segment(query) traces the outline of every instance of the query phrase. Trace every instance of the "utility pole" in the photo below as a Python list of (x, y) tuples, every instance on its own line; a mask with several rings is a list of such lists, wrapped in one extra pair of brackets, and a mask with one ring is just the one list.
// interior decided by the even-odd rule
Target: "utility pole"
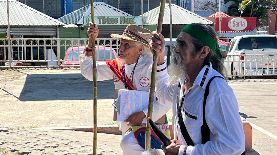
[(43, 13), (45, 13), (45, 1), (43, 0)]
[(191, 12), (195, 12), (195, 0), (191, 0)]
[(149, 10), (149, 0), (148, 1), (148, 12)]
[(219, 6), (218, 5), (219, 17), (219, 37), (221, 37), (221, 25), (222, 21), (221, 12), (221, 0), (219, 0), (218, 4)]
[(142, 22), (141, 25), (143, 28), (144, 23), (143, 10), (143, 0), (141, 0), (141, 18)]
[(7, 30), (7, 34), (8, 48), (8, 52), (9, 66), (11, 69), (12, 57), (11, 49), (10, 40), (11, 39), (10, 32), (10, 18), (9, 20), (10, 16), (9, 12), (10, 14), (9, 7), (9, 0), (7, 0), (7, 24), (8, 22)]

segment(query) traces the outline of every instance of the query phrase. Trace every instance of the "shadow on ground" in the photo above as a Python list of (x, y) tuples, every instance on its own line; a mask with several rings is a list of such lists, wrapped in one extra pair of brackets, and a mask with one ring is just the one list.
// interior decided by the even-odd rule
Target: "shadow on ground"
[(248, 151), (244, 154), (247, 155), (260, 155), (256, 150), (253, 149)]
[(250, 116), (244, 113), (240, 112), (239, 111), (240, 116), (246, 119), (247, 118), (258, 118), (255, 116)]
[[(97, 129), (97, 133), (103, 133), (108, 134), (121, 135), (122, 133), (119, 129), (118, 127), (111, 127), (113, 126), (107, 127), (99, 127), (98, 125)], [(72, 128), (67, 128), (51, 129), (54, 130), (66, 130), (75, 131), (90, 132), (94, 132), (94, 131), (93, 127), (70, 127)]]
[[(92, 99), (93, 90), (93, 86), (92, 82), (87, 80), (80, 74), (30, 74), (32, 75), (27, 75), (25, 83), (23, 88), (20, 94), (19, 99), (21, 101), (34, 101), (55, 100), (85, 100)], [(112, 80), (106, 81), (98, 81), (98, 99), (112, 99), (113, 95), (114, 85)]]

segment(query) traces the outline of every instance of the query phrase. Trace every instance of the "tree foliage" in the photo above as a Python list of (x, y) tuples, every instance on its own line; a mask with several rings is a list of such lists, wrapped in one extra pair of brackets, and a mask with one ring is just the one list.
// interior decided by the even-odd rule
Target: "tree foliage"
[(235, 3), (229, 7), (228, 10), (228, 14), (232, 16), (252, 17), (257, 17), (257, 22), (258, 26), (262, 26), (266, 25), (268, 16), (267, 13), (268, 9), (273, 10), (277, 10), (277, 0), (225, 0), (225, 3), (232, 1)]

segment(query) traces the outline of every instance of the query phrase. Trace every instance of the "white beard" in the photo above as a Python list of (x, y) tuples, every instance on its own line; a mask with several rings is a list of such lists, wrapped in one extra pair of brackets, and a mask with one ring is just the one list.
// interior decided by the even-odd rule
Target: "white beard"
[(185, 67), (182, 59), (179, 54), (173, 53), (173, 56), (171, 58), (171, 62), (170, 60), (171, 63), (168, 68), (169, 73), (170, 77), (169, 82), (171, 85), (178, 84), (181, 79), (182, 83), (187, 77), (186, 67)]

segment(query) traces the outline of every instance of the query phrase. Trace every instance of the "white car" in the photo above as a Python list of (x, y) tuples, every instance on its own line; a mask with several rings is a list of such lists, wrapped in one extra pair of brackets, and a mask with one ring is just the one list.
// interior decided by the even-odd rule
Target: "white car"
[(268, 75), (272, 75), (277, 74), (277, 35), (243, 35), (241, 36), (237, 36), (231, 40), (229, 51), (226, 58), (224, 62), (228, 75), (235, 76), (247, 76)]

